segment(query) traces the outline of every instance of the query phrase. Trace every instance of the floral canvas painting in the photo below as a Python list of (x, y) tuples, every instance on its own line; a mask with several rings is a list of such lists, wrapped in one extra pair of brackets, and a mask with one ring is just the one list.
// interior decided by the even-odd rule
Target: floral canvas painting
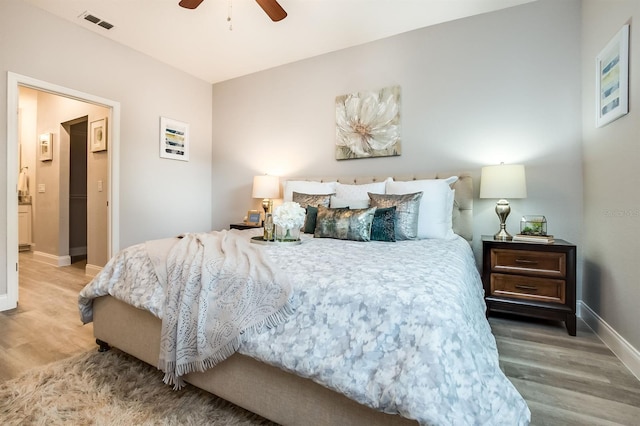
[(400, 119), (400, 86), (393, 86), (376, 91), (367, 91), (343, 95), (336, 98), (336, 160), (390, 156), (399, 156), (401, 152)]

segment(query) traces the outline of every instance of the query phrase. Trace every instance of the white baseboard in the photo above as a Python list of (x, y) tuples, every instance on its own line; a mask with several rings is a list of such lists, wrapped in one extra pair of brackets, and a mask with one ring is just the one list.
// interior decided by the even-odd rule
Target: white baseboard
[(58, 267), (63, 266), (67, 266), (71, 265), (71, 259), (69, 255), (62, 256), (58, 256), (49, 254), (44, 252), (34, 251), (33, 254), (33, 259), (54, 266)]
[(582, 319), (599, 337), (612, 351), (631, 372), (640, 380), (640, 351), (634, 347), (627, 341), (614, 329), (587, 305), (580, 300), (578, 303)]
[(103, 268), (95, 265), (87, 264), (85, 267), (85, 274), (94, 278), (102, 269)]

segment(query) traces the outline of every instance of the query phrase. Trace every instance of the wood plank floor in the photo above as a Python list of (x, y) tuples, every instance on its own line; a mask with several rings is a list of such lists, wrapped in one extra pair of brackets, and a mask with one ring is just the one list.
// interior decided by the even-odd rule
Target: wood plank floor
[[(532, 425), (640, 425), (640, 383), (584, 323), (579, 319), (577, 337), (568, 336), (564, 324), (505, 316), (491, 316), (490, 322), (498, 344), (501, 367), (526, 400), (532, 412)], [(20, 255), (19, 272), (20, 276), (19, 307), (11, 311), (0, 313), (0, 382), (16, 377), (31, 368), (75, 355), (96, 348), (91, 324), (81, 325), (77, 308), (77, 293), (91, 279), (84, 275), (84, 262), (67, 267), (57, 268), (33, 260), (31, 253), (23, 251)]]
[(90, 277), (84, 275), (85, 262), (80, 262), (70, 266), (57, 268), (34, 260), (31, 252), (20, 252), (19, 257), (19, 303), (16, 309), (0, 313), (0, 382), (15, 377), (32, 367), (42, 365), (78, 354), (96, 347), (92, 324), (82, 325), (77, 306), (77, 297), (80, 290), (90, 281)]

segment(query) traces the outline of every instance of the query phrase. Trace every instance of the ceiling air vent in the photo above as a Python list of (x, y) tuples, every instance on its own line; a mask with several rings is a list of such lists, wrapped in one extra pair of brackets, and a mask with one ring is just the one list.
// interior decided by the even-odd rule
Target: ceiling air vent
[(79, 18), (81, 18), (92, 23), (97, 25), (105, 29), (109, 30), (114, 27), (114, 25), (106, 21), (105, 21), (91, 13), (85, 11), (84, 13), (79, 16)]
[(114, 26), (108, 22), (104, 21), (101, 21), (97, 24), (100, 26), (108, 30), (112, 28)]
[(84, 16), (84, 19), (91, 22), (95, 24), (98, 24), (100, 21), (100, 19), (90, 14), (88, 14)]

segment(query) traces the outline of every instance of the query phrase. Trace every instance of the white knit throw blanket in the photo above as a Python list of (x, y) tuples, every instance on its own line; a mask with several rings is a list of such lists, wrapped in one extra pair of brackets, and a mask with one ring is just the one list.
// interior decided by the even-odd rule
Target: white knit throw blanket
[[(214, 366), (233, 354), (239, 346), (243, 336), (275, 326), (285, 320), (292, 312), (290, 301), (291, 287), (286, 276), (270, 265), (261, 249), (257, 246), (250, 244), (247, 237), (231, 230), (210, 233), (186, 234), (170, 248), (166, 261), (165, 305), (163, 315), (159, 367), (165, 373), (164, 382), (179, 390), (184, 384), (182, 376), (191, 372), (203, 371)], [(158, 256), (152, 256), (156, 262)]]

